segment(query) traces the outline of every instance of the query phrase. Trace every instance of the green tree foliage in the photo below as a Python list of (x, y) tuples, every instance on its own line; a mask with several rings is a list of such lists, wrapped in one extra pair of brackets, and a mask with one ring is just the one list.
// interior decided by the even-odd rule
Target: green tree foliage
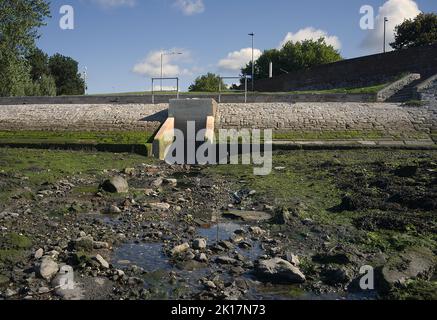
[(211, 73), (207, 74), (196, 78), (194, 83), (189, 87), (189, 91), (192, 92), (217, 92), (219, 88), (219, 84), (221, 83), (221, 87), (224, 91), (227, 87), (225, 83), (223, 81), (218, 75)]
[(57, 90), (55, 80), (52, 75), (42, 75), (40, 79), (35, 82), (38, 86), (38, 94), (34, 94), (36, 95), (45, 96), (56, 96), (57, 92)]
[(395, 28), (395, 41), (390, 44), (395, 50), (398, 50), (408, 48), (415, 47), (437, 43), (437, 14), (433, 13), (421, 13), (414, 19), (408, 19), (406, 20)]
[[(268, 78), (269, 74), (269, 65), (271, 61), (273, 64), (273, 75), (276, 76), (288, 72), (292, 72), (310, 68), (318, 65), (335, 62), (343, 59), (340, 54), (333, 46), (326, 44), (326, 43), (323, 37), (318, 40), (306, 40), (299, 42), (288, 42), (280, 49), (273, 49), (264, 51), (262, 55), (255, 61), (255, 78), (258, 79)], [(252, 71), (252, 63), (250, 62), (241, 71), (243, 75), (251, 75)]]
[(40, 80), (45, 74), (45, 76), (50, 75), (50, 72), (48, 62), (49, 60), (48, 55), (41, 50), (37, 48), (36, 48), (27, 56), (27, 60), (30, 65), (31, 69), (31, 76), (33, 81), (37, 81)]
[(45, 18), (49, 16), (49, 5), (47, 1), (43, 0), (2, 0), (0, 3), (0, 96), (22, 96), (34, 92), (34, 86), (30, 78), (30, 69), (28, 63), (25, 58), (34, 47), (35, 40), (38, 36), (37, 29), (43, 25)]
[(50, 72), (54, 79), (56, 84), (57, 90), (57, 95), (80, 95), (84, 94), (85, 90), (85, 83), (78, 71), (78, 62), (73, 59), (69, 57), (64, 56), (60, 54), (56, 54), (49, 58), (49, 66)]
[(32, 82), (29, 75), (29, 68), (25, 61), (25, 60), (18, 58), (15, 54), (8, 50), (4, 50), (0, 49), (0, 96), (23, 96), (27, 95), (33, 91), (32, 86)]
[(45, 18), (50, 16), (49, 3), (45, 0), (2, 0), (0, 3), (0, 41), (7, 43), (7, 47), (13, 52), (17, 52), (21, 55), (26, 55), (34, 46), (35, 38), (36, 40), (39, 36), (37, 29), (45, 24)]

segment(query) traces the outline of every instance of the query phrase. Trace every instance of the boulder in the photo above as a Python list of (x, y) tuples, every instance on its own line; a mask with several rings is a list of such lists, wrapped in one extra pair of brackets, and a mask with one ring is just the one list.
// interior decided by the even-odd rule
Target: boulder
[(384, 284), (390, 287), (399, 284), (404, 284), (407, 280), (419, 278), (430, 279), (434, 272), (437, 261), (435, 256), (432, 251), (426, 248), (409, 248), (397, 256), (391, 257), (382, 269), (382, 276)]
[(45, 280), (49, 280), (54, 277), (57, 273), (59, 269), (59, 267), (57, 263), (50, 257), (45, 257), (44, 256), (39, 266), (39, 270), (38, 271), (41, 277), (45, 279)]
[(262, 280), (266, 280), (275, 283), (303, 283), (306, 279), (303, 273), (299, 269), (299, 268), (293, 265), (289, 262), (283, 259), (279, 258), (275, 258), (268, 260), (260, 260), (257, 265), (255, 272)]
[(109, 263), (99, 254), (98, 254), (94, 257), (94, 261), (95, 259), (99, 264), (99, 265), (105, 269), (108, 269), (109, 267)]
[(127, 193), (129, 189), (128, 183), (123, 177), (119, 176), (115, 176), (103, 182), (101, 186), (101, 188), (105, 191), (113, 193)]
[(177, 246), (172, 249), (171, 252), (172, 256), (174, 256), (178, 255), (187, 251), (190, 247), (188, 243), (184, 243), (182, 244)]

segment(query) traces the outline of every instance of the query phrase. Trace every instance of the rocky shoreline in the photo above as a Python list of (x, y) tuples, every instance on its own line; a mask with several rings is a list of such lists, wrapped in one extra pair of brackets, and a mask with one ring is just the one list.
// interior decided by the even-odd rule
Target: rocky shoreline
[[(291, 206), (284, 208), (257, 196), (259, 191), (248, 188), (245, 180), (231, 181), (218, 175), (213, 176), (200, 167), (140, 164), (134, 167), (89, 174), (69, 175), (55, 182), (33, 186), (23, 174), (0, 173), (2, 177), (1, 187), (22, 190), (0, 209), (1, 244), (0, 257), (0, 294), (3, 299), (45, 300), (112, 299), (366, 299), (389, 298), (394, 286), (407, 286), (409, 279), (431, 280), (435, 269), (435, 252), (425, 248), (409, 248), (390, 255), (379, 250), (364, 250), (355, 244), (363, 240), (363, 234), (350, 225), (326, 225), (300, 214), (307, 204), (297, 198)], [(359, 285), (361, 267), (369, 264), (378, 266), (376, 272), (377, 290), (362, 290)], [(351, 205), (352, 201), (344, 198), (340, 205)], [(278, 173), (286, 168), (276, 167)]]

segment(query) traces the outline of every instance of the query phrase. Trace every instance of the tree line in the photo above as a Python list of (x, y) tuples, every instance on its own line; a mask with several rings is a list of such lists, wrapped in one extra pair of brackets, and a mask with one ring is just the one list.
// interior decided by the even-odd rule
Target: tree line
[(50, 57), (45, 53), (36, 47), (35, 41), (40, 37), (38, 29), (46, 24), (46, 18), (50, 17), (49, 3), (45, 0), (1, 0), (0, 5), (0, 96), (34, 96), (79, 95), (85, 93), (85, 83), (78, 71), (78, 62), (72, 58), (57, 54)]

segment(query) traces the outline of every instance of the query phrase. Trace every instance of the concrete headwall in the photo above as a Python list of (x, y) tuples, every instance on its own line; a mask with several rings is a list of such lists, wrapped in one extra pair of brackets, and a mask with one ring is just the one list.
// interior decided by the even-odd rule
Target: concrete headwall
[(391, 81), (396, 77), (404, 73), (418, 73), (425, 77), (437, 73), (437, 44), (433, 45), (390, 52), (389, 53), (372, 55), (358, 58), (345, 60), (334, 63), (319, 66), (306, 70), (279, 76), (270, 79), (256, 80), (255, 85), (257, 91), (275, 92), (280, 91), (307, 90), (313, 90), (349, 87), (364, 87), (383, 83)]

